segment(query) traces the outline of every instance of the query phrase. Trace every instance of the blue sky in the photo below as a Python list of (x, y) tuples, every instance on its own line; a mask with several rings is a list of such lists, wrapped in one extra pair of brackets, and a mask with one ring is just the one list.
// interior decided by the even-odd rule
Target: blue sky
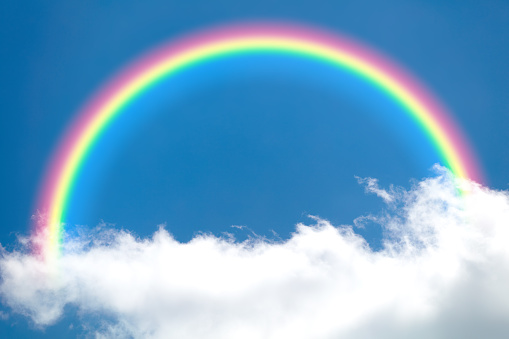
[[(333, 225), (352, 224), (356, 218), (388, 208), (375, 194), (367, 195), (354, 176), (378, 178), (382, 187), (394, 185), (410, 189), (412, 183), (433, 175), (431, 168), (439, 159), (427, 140), (392, 102), (355, 78), (309, 61), (259, 55), (199, 66), (153, 90), (127, 110), (115, 129), (104, 136), (89, 160), (76, 189), (69, 214), (70, 222), (93, 227), (103, 221), (113, 228), (128, 230), (141, 237), (151, 237), (161, 223), (179, 241), (186, 242), (202, 231), (219, 235), (230, 231), (241, 241), (253, 233), (277, 239), (289, 239), (298, 222), (309, 223), (309, 213), (329, 220)], [(489, 188), (507, 190), (509, 161), (509, 134), (505, 133), (509, 124), (509, 63), (509, 4), (503, 1), (265, 1), (239, 3), (234, 1), (52, 1), (50, 5), (37, 2), (4, 1), (0, 13), (1, 103), (0, 150), (4, 165), (0, 176), (2, 191), (0, 243), (10, 251), (17, 246), (17, 235), (28, 235), (35, 197), (50, 154), (73, 115), (102, 83), (126, 64), (161, 42), (213, 25), (250, 20), (290, 21), (316, 26), (351, 36), (386, 54), (405, 67), (434, 92), (451, 111), (478, 154)], [(29, 318), (11, 312), (11, 308), (3, 305), (0, 335), (11, 337), (65, 337), (92, 332), (78, 325), (89, 315), (77, 315), (71, 302), (62, 321), (39, 331)], [(368, 223), (367, 227), (355, 229), (375, 251), (381, 248), (381, 226)]]

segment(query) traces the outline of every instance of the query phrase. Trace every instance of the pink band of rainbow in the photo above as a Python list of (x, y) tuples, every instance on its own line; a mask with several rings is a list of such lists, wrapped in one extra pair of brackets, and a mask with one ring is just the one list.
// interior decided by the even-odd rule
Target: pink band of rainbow
[(38, 208), (48, 213), (47, 219), (38, 231), (42, 231), (46, 238), (43, 250), (47, 257), (57, 257), (59, 253), (66, 212), (75, 181), (88, 154), (102, 134), (131, 102), (160, 80), (194, 64), (215, 58), (250, 53), (289, 54), (318, 60), (351, 72), (376, 87), (404, 108), (432, 142), (444, 163), (456, 177), (481, 181), (481, 174), (472, 151), (459, 129), (444, 108), (415, 80), (403, 70), (380, 55), (349, 39), (298, 25), (251, 24), (247, 25), (234, 25), (204, 32), (164, 46), (137, 61), (118, 75), (87, 104), (67, 131), (53, 157), (43, 184)]

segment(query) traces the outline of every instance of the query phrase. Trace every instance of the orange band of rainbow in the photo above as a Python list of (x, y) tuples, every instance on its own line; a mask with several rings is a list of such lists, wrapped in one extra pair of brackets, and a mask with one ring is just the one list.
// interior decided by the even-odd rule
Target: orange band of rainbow
[(480, 172), (470, 147), (448, 114), (428, 92), (405, 72), (383, 57), (348, 39), (301, 26), (261, 24), (257, 25), (231, 26), (198, 34), (175, 43), (171, 43), (142, 58), (124, 71), (94, 97), (90, 103), (82, 110), (64, 137), (50, 165), (38, 207), (48, 212), (48, 219), (43, 225), (47, 242), (44, 249), (45, 254), (53, 257), (58, 256), (66, 212), (75, 181), (90, 151), (103, 132), (108, 128), (129, 104), (151, 86), (183, 69), (211, 59), (249, 53), (289, 54), (301, 57), (314, 59), (351, 72), (377, 88), (401, 106), (422, 129), (423, 133), (431, 140), (444, 163), (456, 177), (481, 181)]

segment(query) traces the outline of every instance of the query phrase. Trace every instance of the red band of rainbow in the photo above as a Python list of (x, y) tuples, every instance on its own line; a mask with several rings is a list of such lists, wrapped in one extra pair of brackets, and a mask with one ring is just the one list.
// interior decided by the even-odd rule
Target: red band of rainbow
[(481, 173), (472, 151), (459, 129), (444, 108), (415, 80), (399, 67), (380, 55), (349, 39), (298, 25), (251, 24), (247, 25), (233, 25), (199, 34), (164, 46), (137, 61), (118, 75), (87, 104), (67, 131), (54, 154), (44, 181), (38, 208), (48, 213), (47, 219), (41, 226), (47, 239), (43, 250), (47, 257), (58, 257), (66, 211), (75, 181), (88, 154), (102, 134), (129, 103), (163, 78), (169, 77), (176, 72), (208, 59), (250, 53), (290, 54), (318, 60), (349, 71), (375, 86), (405, 109), (432, 142), (444, 163), (456, 177), (481, 181)]

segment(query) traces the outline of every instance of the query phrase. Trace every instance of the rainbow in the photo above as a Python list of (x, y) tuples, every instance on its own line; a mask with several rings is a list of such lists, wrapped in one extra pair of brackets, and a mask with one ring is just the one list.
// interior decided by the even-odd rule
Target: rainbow
[(138, 60), (123, 71), (93, 97), (91, 101), (83, 108), (64, 136), (55, 152), (43, 181), (38, 207), (48, 215), (45, 220), (37, 229), (45, 237), (43, 250), (46, 257), (59, 257), (66, 212), (74, 184), (89, 153), (103, 133), (134, 100), (160, 81), (188, 67), (214, 59), (252, 53), (285, 54), (316, 60), (350, 72), (369, 83), (400, 105), (419, 126), (433, 144), (443, 162), (456, 177), (480, 181), (480, 170), (468, 144), (457, 126), (443, 107), (415, 80), (406, 72), (383, 56), (347, 38), (299, 25), (261, 23), (257, 24), (234, 25), (213, 29), (164, 45)]

